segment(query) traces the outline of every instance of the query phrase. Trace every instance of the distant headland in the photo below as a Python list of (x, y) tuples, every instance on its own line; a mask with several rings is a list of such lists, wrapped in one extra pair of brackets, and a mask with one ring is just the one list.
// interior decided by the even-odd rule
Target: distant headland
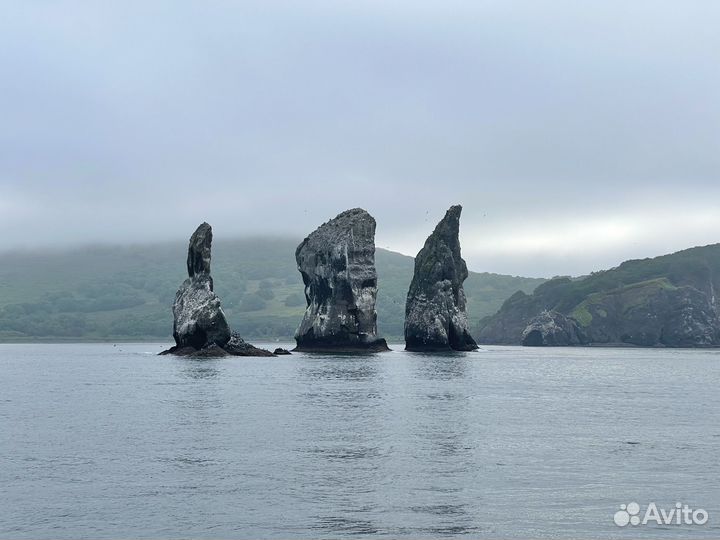
[(538, 346), (549, 345), (617, 345), (651, 347), (720, 347), (720, 319), (716, 294), (720, 291), (720, 243), (685, 250), (672, 254), (647, 259), (626, 261), (617, 267), (580, 278), (559, 277), (543, 283), (531, 295), (520, 291), (508, 298), (497, 313), (480, 321), (478, 336), (480, 343)]

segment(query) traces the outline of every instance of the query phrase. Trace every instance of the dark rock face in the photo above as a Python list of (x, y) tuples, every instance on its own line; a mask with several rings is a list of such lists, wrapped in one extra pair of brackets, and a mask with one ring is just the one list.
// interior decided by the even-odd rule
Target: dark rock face
[(174, 323), (173, 335), (178, 347), (188, 346), (199, 349), (212, 344), (222, 347), (229, 341), (231, 332), (219, 299), (213, 291), (213, 283), (210, 273), (210, 267), (212, 236), (212, 229), (208, 223), (202, 223), (190, 238), (187, 261), (188, 277), (178, 290), (173, 307)]
[[(720, 347), (720, 310), (717, 305), (716, 291), (720, 289), (720, 244), (694, 248), (650, 259), (626, 261), (617, 267), (575, 279), (555, 278), (542, 284), (530, 295), (519, 292), (508, 299), (497, 313), (480, 321), (479, 342), (493, 344), (536, 344), (540, 333), (532, 333), (545, 311), (561, 314), (576, 324), (582, 344), (603, 345), (628, 345), (646, 347)], [(577, 344), (569, 331), (556, 334), (546, 332), (542, 340), (545, 345)], [(557, 327), (566, 328), (557, 315), (553, 315)]]
[(295, 251), (296, 262), (304, 282), (307, 307), (302, 321), (295, 334), (297, 344), (296, 351), (381, 351), (388, 350), (385, 340), (377, 336), (376, 310), (377, 282), (374, 239), (376, 223), (373, 217), (364, 210), (357, 208), (344, 212), (321, 226), (304, 240)]
[(229, 356), (229, 353), (224, 350), (224, 349), (213, 343), (199, 350), (195, 350), (186, 356), (193, 358), (213, 358)]
[(479, 344), (505, 344), (520, 345), (522, 341), (522, 333), (532, 319), (544, 310), (552, 309), (553, 305), (548, 303), (531, 301), (534, 297), (522, 291), (518, 291), (504, 302), (501, 308), (496, 314), (480, 319), (479, 329), (476, 335)]
[(179, 289), (173, 306), (174, 322), (173, 336), (178, 346), (190, 346), (198, 349), (208, 344), (224, 345), (230, 338), (230, 330), (219, 299), (212, 290), (212, 280), (209, 275), (200, 274), (186, 280)]
[(289, 355), (292, 353), (286, 349), (282, 348), (276, 348), (273, 352), (273, 354), (278, 355)]
[(580, 345), (586, 342), (577, 322), (573, 319), (567, 317), (555, 311), (545, 311), (532, 319), (522, 333), (522, 344), (525, 346), (557, 346)]
[(462, 284), (468, 276), (466, 264), (461, 255), (459, 240), (459, 223), (462, 207), (459, 205), (451, 207), (427, 240), (415, 260), (415, 268), (406, 303), (405, 332), (406, 350), (416, 351), (431, 350), (448, 350), (469, 351), (479, 348), (470, 334), (466, 310), (466, 299)]
[(215, 344), (212, 344), (200, 349), (196, 349), (193, 347), (179, 347), (175, 346), (158, 354), (160, 355), (167, 355), (180, 356), (192, 358), (212, 358), (228, 356), (230, 354)]
[(671, 308), (666, 315), (658, 341), (664, 345), (676, 347), (691, 347), (714, 346), (720, 344), (720, 321), (714, 307), (714, 298), (707, 298), (704, 293), (692, 287), (682, 287), (677, 290), (670, 301)]
[(695, 347), (720, 345), (720, 323), (713, 307), (712, 300), (703, 292), (691, 286), (674, 287), (665, 281), (655, 281), (627, 287), (596, 297), (582, 305), (585, 313), (586, 333), (593, 343), (623, 343), (639, 346)]
[(236, 356), (275, 356), (270, 351), (258, 348), (244, 341), (237, 333), (233, 332), (230, 339), (223, 348), (230, 354)]
[(204, 221), (196, 230), (190, 238), (187, 259), (187, 269), (189, 277), (193, 277), (197, 275), (210, 275), (211, 252), (212, 242), (212, 227)]
[[(575, 345), (584, 344), (629, 345), (645, 347), (707, 347), (720, 345), (720, 322), (711, 297), (692, 286), (675, 286), (665, 279), (655, 279), (593, 294), (579, 303), (566, 309), (567, 319), (577, 328), (579, 341), (569, 338), (546, 338), (541, 345)], [(508, 300), (497, 314), (481, 322), (480, 340), (485, 343), (519, 344), (530, 345), (535, 344), (537, 334), (531, 334), (530, 329), (542, 319), (544, 311), (551, 311), (558, 326), (567, 329), (566, 334), (572, 336), (573, 332), (560, 322), (562, 315), (551, 308), (558, 302), (545, 299), (540, 303), (537, 291), (535, 295), (516, 294)]]
[(248, 345), (237, 336), (232, 334), (218, 297), (213, 291), (213, 283), (210, 273), (212, 229), (208, 223), (202, 223), (190, 238), (187, 260), (188, 277), (181, 285), (177, 292), (173, 307), (174, 322), (173, 333), (176, 345), (162, 354), (170, 354), (199, 357), (210, 357), (225, 356), (229, 354), (238, 355), (273, 356), (270, 352)]

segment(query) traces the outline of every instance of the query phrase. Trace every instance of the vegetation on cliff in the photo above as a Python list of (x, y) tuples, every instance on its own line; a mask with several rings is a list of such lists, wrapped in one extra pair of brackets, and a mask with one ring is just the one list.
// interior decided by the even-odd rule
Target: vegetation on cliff
[(563, 277), (553, 279), (538, 286), (532, 295), (519, 292), (510, 297), (496, 314), (480, 320), (479, 342), (490, 343), (519, 344), (530, 321), (544, 311), (554, 311), (572, 318), (578, 325), (589, 343), (612, 344), (618, 343), (645, 346), (708, 346), (720, 344), (720, 323), (716, 309), (716, 291), (720, 290), (720, 243), (653, 258), (626, 261), (617, 267), (578, 279)]

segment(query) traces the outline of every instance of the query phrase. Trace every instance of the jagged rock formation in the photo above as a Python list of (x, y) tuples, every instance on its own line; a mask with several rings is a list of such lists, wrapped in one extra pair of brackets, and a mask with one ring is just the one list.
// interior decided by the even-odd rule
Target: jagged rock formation
[(466, 310), (466, 299), (462, 284), (468, 276), (467, 266), (461, 255), (459, 240), (459, 221), (462, 209), (460, 205), (451, 207), (427, 240), (415, 260), (415, 268), (406, 303), (405, 332), (406, 350), (416, 351), (433, 350), (448, 350), (469, 351), (479, 348), (470, 334)]
[(585, 343), (585, 339), (578, 325), (577, 321), (562, 314), (555, 311), (544, 311), (540, 314), (532, 319), (522, 333), (522, 344), (525, 346), (557, 346), (580, 345)]
[(187, 269), (189, 277), (204, 275), (210, 276), (212, 237), (212, 227), (204, 221), (196, 230), (191, 237), (189, 243), (187, 261)]
[(380, 351), (389, 350), (384, 339), (378, 337), (376, 316), (377, 276), (375, 266), (375, 247), (374, 240), (376, 225), (374, 218), (365, 210), (356, 208), (344, 212), (322, 225), (305, 239), (297, 248), (295, 254), (297, 266), (303, 278), (307, 306), (303, 319), (295, 333), (298, 351)]
[[(544, 311), (553, 311), (575, 321), (583, 343), (599, 345), (628, 345), (652, 347), (701, 347), (720, 346), (720, 314), (716, 301), (716, 291), (720, 285), (720, 245), (710, 245), (650, 259), (626, 261), (614, 269), (593, 273), (580, 279), (556, 278), (537, 287), (532, 295), (519, 292), (510, 297), (496, 314), (480, 321), (479, 342), (493, 344), (518, 344), (536, 340), (526, 328)], [(546, 345), (561, 344), (546, 340)]]
[(208, 223), (202, 223), (190, 238), (187, 260), (188, 277), (178, 290), (173, 307), (174, 322), (173, 335), (178, 347), (192, 347), (198, 350), (208, 345), (214, 344), (221, 347), (227, 343), (230, 338), (231, 332), (219, 299), (213, 291), (213, 283), (210, 273), (210, 267), (212, 236), (212, 229)]
[(213, 291), (213, 281), (210, 273), (212, 234), (212, 228), (208, 223), (202, 223), (192, 235), (189, 242), (187, 261), (188, 278), (183, 282), (177, 292), (173, 307), (174, 322), (173, 333), (176, 345), (160, 354), (171, 354), (202, 357), (233, 355), (250, 356), (272, 356), (271, 352), (258, 349), (246, 343), (238, 336), (232, 333), (228, 324), (219, 299)]
[(236, 356), (274, 356), (274, 354), (267, 350), (258, 348), (244, 341), (236, 332), (232, 332), (230, 340), (224, 345), (223, 349), (231, 355)]

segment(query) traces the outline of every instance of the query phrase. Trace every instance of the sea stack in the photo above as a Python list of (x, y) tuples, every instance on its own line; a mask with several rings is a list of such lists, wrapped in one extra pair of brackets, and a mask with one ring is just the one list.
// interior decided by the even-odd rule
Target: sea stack
[(295, 334), (298, 351), (329, 352), (389, 351), (385, 340), (377, 336), (377, 316), (376, 312), (377, 280), (374, 239), (376, 227), (375, 219), (363, 209), (355, 208), (344, 212), (322, 225), (305, 239), (297, 248), (295, 254), (297, 265), (304, 282), (307, 307), (302, 321)]
[(187, 264), (188, 277), (177, 291), (173, 309), (174, 321), (173, 336), (178, 347), (191, 347), (197, 350), (213, 344), (221, 347), (229, 341), (231, 332), (219, 299), (213, 291), (213, 281), (210, 273), (212, 234), (212, 227), (208, 224), (203, 222), (191, 236), (188, 249)]
[(181, 285), (177, 292), (173, 306), (174, 323), (173, 328), (173, 335), (176, 345), (162, 354), (204, 357), (233, 355), (248, 356), (272, 356), (271, 352), (256, 348), (244, 342), (238, 335), (231, 332), (219, 298), (213, 291), (213, 282), (210, 272), (212, 237), (212, 227), (207, 223), (202, 223), (190, 237), (187, 259), (187, 267), (188, 277)]
[(586, 340), (577, 322), (573, 319), (553, 310), (546, 310), (532, 319), (530, 321), (522, 333), (522, 345), (527, 346), (565, 346), (580, 345), (584, 344)]
[(406, 351), (442, 351), (446, 350), (469, 351), (477, 349), (477, 344), (470, 335), (466, 311), (466, 299), (462, 284), (468, 275), (467, 266), (461, 255), (459, 240), (459, 221), (462, 209), (460, 205), (451, 207), (427, 240), (415, 259), (414, 275), (409, 290), (406, 303), (405, 334)]

